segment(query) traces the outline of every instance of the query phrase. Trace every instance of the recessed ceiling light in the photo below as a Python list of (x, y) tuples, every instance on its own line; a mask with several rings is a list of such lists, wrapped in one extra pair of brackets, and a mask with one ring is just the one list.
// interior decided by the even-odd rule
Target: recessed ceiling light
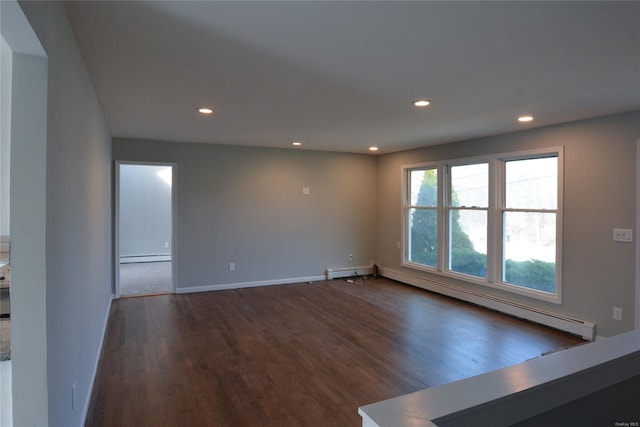
[(293, 141), (291, 144), (291, 145), (296, 146), (302, 146), (302, 143), (298, 141)]
[(199, 113), (204, 114), (212, 114), (213, 112), (213, 110), (209, 108), (199, 108), (198, 111)]
[(417, 107), (426, 107), (430, 105), (430, 101), (429, 101), (425, 99), (420, 99), (413, 102), (413, 105)]
[(521, 122), (529, 122), (533, 121), (533, 116), (527, 115), (522, 116), (518, 117), (518, 121)]
[(369, 146), (369, 150), (372, 151), (378, 151), (379, 148), (375, 146), (371, 146), (370, 148)]

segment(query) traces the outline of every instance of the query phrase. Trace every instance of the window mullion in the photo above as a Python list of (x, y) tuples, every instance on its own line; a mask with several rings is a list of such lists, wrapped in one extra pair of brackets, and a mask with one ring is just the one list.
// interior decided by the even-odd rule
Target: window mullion
[(501, 162), (497, 159), (492, 159), (489, 163), (489, 200), (488, 215), (487, 246), (487, 281), (490, 283), (496, 283), (501, 273), (500, 262), (501, 240), (502, 236), (501, 225), (501, 213), (500, 208), (502, 204), (501, 178), (503, 174), (501, 166)]
[(450, 203), (449, 199), (447, 195), (450, 184), (450, 176), (447, 165), (443, 164), (438, 166), (438, 172), (442, 178), (438, 183), (438, 229), (437, 234), (438, 248), (437, 269), (441, 272), (446, 271), (445, 266), (448, 265), (448, 245), (449, 239), (447, 233), (449, 229), (448, 211), (448, 207)]
[(411, 202), (410, 197), (410, 169), (403, 169), (402, 196), (403, 211), (402, 212), (402, 223), (401, 246), (401, 263), (403, 263), (409, 259), (409, 249), (411, 246), (411, 234), (409, 230), (410, 218), (409, 219)]

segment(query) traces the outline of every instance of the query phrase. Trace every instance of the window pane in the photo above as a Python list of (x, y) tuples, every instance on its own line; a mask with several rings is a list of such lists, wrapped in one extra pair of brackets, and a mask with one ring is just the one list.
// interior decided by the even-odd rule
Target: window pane
[(503, 237), (504, 256), (503, 281), (529, 288), (551, 293), (555, 293), (555, 281), (556, 271), (555, 267), (556, 253), (556, 213), (504, 212), (503, 223), (504, 232)]
[(486, 277), (487, 263), (487, 212), (483, 210), (451, 210), (449, 218), (450, 222), (449, 239), (449, 270), (480, 277)]
[(410, 220), (409, 229), (409, 260), (413, 262), (435, 267), (437, 260), (437, 209), (409, 209), (409, 216)]
[(437, 169), (428, 169), (424, 170), (410, 170), (410, 206), (426, 206), (433, 207), (437, 206)]
[(458, 207), (462, 206), (471, 207), (488, 207), (488, 163), (477, 164), (457, 166), (450, 167), (451, 175), (451, 206)]
[(506, 184), (505, 186), (506, 208), (532, 209), (557, 209), (558, 161), (557, 157), (548, 157), (522, 160), (507, 161), (505, 166)]

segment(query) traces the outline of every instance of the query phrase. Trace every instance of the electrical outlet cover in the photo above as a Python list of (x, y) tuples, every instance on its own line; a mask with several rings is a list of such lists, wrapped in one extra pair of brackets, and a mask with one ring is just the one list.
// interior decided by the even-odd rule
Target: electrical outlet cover
[(614, 229), (613, 230), (613, 239), (614, 241), (623, 242), (633, 242), (633, 231), (630, 229), (620, 229), (616, 228)]
[(617, 321), (622, 321), (623, 317), (623, 313), (622, 308), (618, 307), (614, 307), (613, 310), (613, 319)]

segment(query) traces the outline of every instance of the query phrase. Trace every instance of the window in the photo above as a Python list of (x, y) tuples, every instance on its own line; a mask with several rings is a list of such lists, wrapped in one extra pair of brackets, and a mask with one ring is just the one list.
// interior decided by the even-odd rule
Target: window
[(409, 206), (407, 215), (409, 222), (408, 228), (409, 248), (408, 258), (411, 262), (432, 267), (436, 267), (437, 255), (436, 251), (437, 245), (437, 236), (438, 196), (437, 192), (438, 184), (438, 178), (437, 169), (418, 169), (409, 171), (409, 183), (408, 188)]
[(448, 215), (448, 242), (447, 270), (469, 275), (486, 278), (487, 268), (487, 236), (488, 214), (489, 184), (488, 163), (449, 166)]
[(555, 293), (556, 275), (556, 230), (558, 199), (558, 157), (550, 157), (505, 161), (505, 177), (504, 206), (502, 210), (502, 281), (508, 283), (550, 293)]
[(562, 203), (562, 148), (550, 150), (503, 154), (479, 159), (464, 159), (404, 167), (404, 238), (403, 265), (476, 283), (499, 288), (553, 302), (561, 302), (561, 276), (560, 271)]

